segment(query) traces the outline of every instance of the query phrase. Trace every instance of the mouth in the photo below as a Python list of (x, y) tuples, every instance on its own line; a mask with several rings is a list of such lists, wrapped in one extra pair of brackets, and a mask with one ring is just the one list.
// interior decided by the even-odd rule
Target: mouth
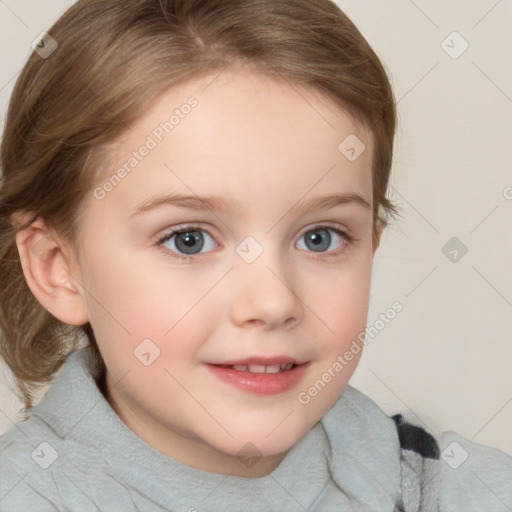
[(290, 357), (276, 357), (274, 358), (249, 358), (242, 360), (207, 364), (213, 374), (222, 381), (243, 391), (263, 395), (273, 395), (286, 392), (296, 387), (305, 375), (310, 361), (303, 362)]

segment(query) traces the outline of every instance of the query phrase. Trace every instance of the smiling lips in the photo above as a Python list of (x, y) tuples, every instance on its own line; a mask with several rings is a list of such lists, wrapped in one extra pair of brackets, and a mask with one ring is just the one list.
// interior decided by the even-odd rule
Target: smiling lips
[(252, 357), (241, 360), (218, 363), (211, 363), (207, 365), (213, 372), (216, 376), (225, 382), (245, 391), (264, 395), (281, 393), (293, 387), (301, 380), (308, 365), (308, 362), (299, 361), (292, 357), (286, 356), (280, 356), (271, 358)]

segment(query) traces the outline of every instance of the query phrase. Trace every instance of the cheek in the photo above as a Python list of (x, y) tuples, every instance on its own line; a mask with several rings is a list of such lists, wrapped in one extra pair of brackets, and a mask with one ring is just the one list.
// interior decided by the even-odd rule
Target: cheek
[(311, 304), (315, 304), (315, 313), (318, 320), (319, 330), (328, 348), (332, 350), (340, 350), (362, 331), (366, 325), (370, 295), (372, 263), (372, 259), (363, 255), (349, 266), (342, 268), (327, 275), (323, 281), (323, 285), (312, 288), (307, 299)]
[(201, 278), (195, 273), (162, 267), (149, 266), (141, 261), (134, 260), (114, 263), (94, 261), (89, 264), (85, 283), (87, 302), (91, 322), (100, 348), (116, 353), (116, 357), (125, 355), (125, 367), (133, 358), (134, 351), (146, 349), (150, 352), (159, 353), (162, 361), (172, 361), (174, 368), (180, 360), (179, 354), (191, 352), (205, 339), (206, 333), (215, 320), (214, 305), (208, 296), (211, 285), (210, 280)]
[(310, 377), (301, 389), (303, 400), (298, 400), (309, 418), (320, 418), (334, 403), (356, 369), (364, 348), (364, 336), (367, 320), (370, 293), (372, 258), (362, 253), (360, 257), (322, 279), (323, 286), (314, 288), (308, 297), (309, 304), (315, 315), (310, 315), (314, 320), (313, 330), (316, 347), (317, 360), (311, 369)]

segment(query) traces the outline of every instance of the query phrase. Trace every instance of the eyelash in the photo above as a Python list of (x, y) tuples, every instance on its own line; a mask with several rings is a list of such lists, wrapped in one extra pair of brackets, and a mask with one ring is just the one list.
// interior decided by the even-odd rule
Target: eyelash
[[(159, 238), (155, 244), (164, 254), (170, 257), (180, 259), (186, 263), (190, 263), (197, 258), (201, 254), (193, 255), (186, 255), (177, 253), (164, 248), (163, 244), (171, 239), (174, 235), (184, 233), (188, 231), (201, 231), (206, 232), (214, 241), (215, 238), (211, 231), (204, 227), (197, 225), (185, 225), (185, 226), (173, 229), (168, 233)], [(358, 241), (356, 238), (340, 228), (329, 225), (319, 224), (309, 228), (301, 234), (301, 239), (307, 232), (323, 229), (331, 230), (343, 237), (342, 246), (349, 246)], [(343, 248), (339, 248), (338, 250), (326, 252), (317, 252), (319, 259), (325, 259), (339, 255)]]

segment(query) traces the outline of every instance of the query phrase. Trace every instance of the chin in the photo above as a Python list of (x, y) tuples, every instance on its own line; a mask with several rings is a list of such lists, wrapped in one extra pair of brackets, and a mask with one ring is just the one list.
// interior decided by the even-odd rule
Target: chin
[(284, 415), (277, 420), (255, 423), (256, 422), (247, 423), (254, 428), (243, 428), (243, 425), (237, 425), (241, 428), (230, 432), (234, 437), (223, 436), (222, 443), (217, 445), (218, 449), (230, 455), (240, 456), (266, 457), (281, 454), (290, 450), (310, 429), (312, 425), (305, 424), (303, 419), (299, 420), (298, 416), (294, 411), (286, 420)]

